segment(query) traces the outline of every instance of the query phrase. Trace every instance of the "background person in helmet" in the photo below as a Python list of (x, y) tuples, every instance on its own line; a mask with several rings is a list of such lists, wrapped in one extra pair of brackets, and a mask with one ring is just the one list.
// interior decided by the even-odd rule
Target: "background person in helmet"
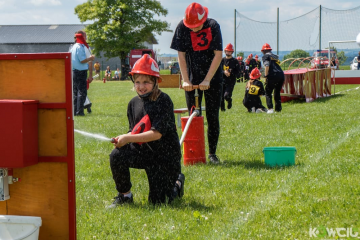
[(248, 112), (257, 112), (255, 113), (267, 112), (267, 110), (262, 104), (260, 97), (260, 95), (265, 95), (265, 92), (264, 87), (261, 81), (260, 80), (261, 75), (260, 71), (256, 68), (254, 68), (250, 74), (250, 79), (247, 83), (246, 86), (245, 95), (243, 101), (243, 105), (247, 108)]
[(250, 59), (249, 64), (249, 74), (251, 73), (253, 69), (257, 67), (257, 61), (253, 58), (253, 54), (250, 54), (249, 57), (249, 61)]
[(244, 76), (245, 82), (249, 80), (249, 76), (250, 72), (249, 73), (250, 65), (249, 67), (250, 63), (250, 54), (245, 60), (245, 65)]
[(264, 74), (266, 78), (265, 91), (267, 107), (269, 108), (268, 113), (272, 113), (274, 112), (272, 100), (272, 92), (274, 92), (275, 111), (280, 112), (282, 109), (280, 92), (282, 88), (284, 81), (284, 73), (280, 66), (279, 57), (271, 52), (271, 48), (269, 44), (265, 43), (260, 51), (263, 53), (262, 61), (265, 68), (265, 72)]
[(237, 57), (238, 62), (239, 62), (240, 70), (239, 79), (238, 77), (237, 82), (243, 82), (244, 80), (245, 62), (244, 64), (242, 57), (243, 56), (238, 56), (240, 57)]
[(213, 19), (208, 18), (208, 9), (197, 3), (192, 3), (186, 9), (184, 19), (180, 21), (175, 31), (171, 44), (171, 48), (178, 51), (179, 65), (184, 82), (183, 83), (187, 105), (190, 113), (191, 107), (195, 105), (195, 101), (193, 85), (199, 85), (199, 104), (201, 108), (202, 95), (205, 94), (206, 111), (206, 115), (208, 126), (209, 160), (214, 163), (218, 163), (219, 159), (216, 155), (216, 150), (220, 132), (219, 115), (219, 111), (222, 93), (222, 70), (220, 67), (222, 56), (222, 37), (219, 24)]
[(262, 67), (261, 62), (258, 57), (258, 55), (255, 55), (256, 69), (257, 67), (260, 71)]
[(239, 76), (240, 70), (240, 66), (238, 62), (232, 55), (234, 51), (233, 46), (230, 42), (225, 48), (225, 55), (226, 55), (222, 60), (221, 64), (223, 67), (223, 91), (221, 103), (221, 111), (225, 111), (225, 99), (227, 102), (227, 108), (231, 110), (232, 104), (232, 93), (236, 82), (236, 78)]
[(130, 179), (130, 173), (129, 168), (145, 169), (149, 183), (149, 194), (148, 201), (154, 204), (161, 203), (165, 203), (167, 198), (171, 201), (177, 196), (181, 197), (183, 193), (185, 176), (181, 173), (181, 154), (179, 140), (176, 128), (173, 110), (173, 103), (168, 95), (160, 91), (158, 84), (161, 80), (159, 73), (159, 69), (155, 61), (146, 53), (135, 63), (131, 73), (134, 79), (134, 87), (138, 95), (129, 101), (127, 114), (129, 123), (129, 133), (116, 137), (117, 143), (114, 143), (114, 149), (110, 155), (110, 166), (118, 195), (113, 203), (107, 208), (112, 208), (125, 203), (129, 203), (133, 202), (133, 197), (130, 190), (132, 185)]
[(87, 75), (88, 69), (90, 69), (89, 74), (89, 79), (90, 83), (93, 80), (92, 75), (92, 62), (95, 56), (91, 54), (90, 49), (86, 41), (86, 32), (80, 30), (75, 33), (75, 44), (70, 48), (71, 55), (73, 75), (73, 110), (75, 116), (84, 116), (84, 104), (86, 100), (87, 94)]

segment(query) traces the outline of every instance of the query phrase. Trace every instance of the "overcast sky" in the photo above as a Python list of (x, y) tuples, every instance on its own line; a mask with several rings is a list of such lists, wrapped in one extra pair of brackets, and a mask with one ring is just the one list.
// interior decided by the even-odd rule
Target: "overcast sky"
[[(360, 0), (354, 0), (284, 0), (280, 1), (272, 0), (198, 0), (197, 2), (209, 8), (209, 17), (217, 20), (221, 27), (224, 45), (234, 42), (234, 9), (251, 19), (264, 22), (276, 22), (277, 14), (277, 8), (279, 7), (279, 15), (280, 21), (291, 19), (306, 13), (316, 8), (320, 5), (324, 7), (336, 10), (346, 10), (360, 6)], [(74, 8), (79, 4), (86, 2), (86, 0), (0, 0), (0, 25), (7, 25), (49, 24), (77, 24), (81, 22), (74, 13)], [(168, 21), (171, 25), (171, 30), (175, 29), (179, 21), (183, 18), (186, 7), (194, 1), (180, 0), (159, 0), (168, 11), (168, 15), (160, 18)], [(159, 43), (153, 47), (156, 49), (160, 49), (160, 53), (176, 53), (176, 51), (170, 49), (170, 45), (173, 33), (165, 33), (156, 37)]]

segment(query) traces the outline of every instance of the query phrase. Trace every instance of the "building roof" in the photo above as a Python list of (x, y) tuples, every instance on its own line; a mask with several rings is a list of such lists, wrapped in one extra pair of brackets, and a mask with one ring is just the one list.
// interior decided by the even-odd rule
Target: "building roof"
[(74, 43), (74, 35), (76, 31), (84, 29), (86, 25), (84, 24), (60, 24), (56, 25), (0, 25), (0, 44), (10, 44), (33, 43)]
[[(26, 44), (55, 43), (63, 43), (70, 44), (74, 42), (74, 35), (76, 31), (84, 29), (86, 26), (86, 24), (55, 24), (53, 25), (0, 25), (0, 44)], [(146, 41), (151, 44), (159, 44), (153, 35)]]

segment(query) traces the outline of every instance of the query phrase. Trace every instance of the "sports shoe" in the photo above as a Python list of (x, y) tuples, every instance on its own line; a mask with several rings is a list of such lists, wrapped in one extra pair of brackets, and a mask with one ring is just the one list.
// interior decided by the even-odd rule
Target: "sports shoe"
[(269, 114), (270, 114), (274, 113), (274, 109), (270, 109), (266, 112)]
[(218, 157), (214, 154), (210, 154), (209, 157), (210, 162), (214, 164), (216, 164), (220, 163), (220, 161)]
[(232, 100), (228, 100), (227, 109), (231, 109), (232, 107)]
[(256, 113), (260, 113), (267, 112), (262, 109), (258, 108), (256, 111)]
[(132, 193), (131, 197), (125, 197), (123, 194), (119, 193), (118, 196), (114, 197), (115, 200), (114, 201), (112, 204), (106, 207), (108, 209), (116, 208), (116, 207), (124, 204), (128, 204), (133, 203), (133, 195)]
[(251, 112), (254, 113), (255, 113), (255, 107), (252, 107), (252, 108)]

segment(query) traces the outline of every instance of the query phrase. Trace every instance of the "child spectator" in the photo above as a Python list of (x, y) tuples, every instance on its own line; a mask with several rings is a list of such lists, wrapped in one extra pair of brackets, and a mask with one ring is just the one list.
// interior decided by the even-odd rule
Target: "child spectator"
[(109, 66), (108, 65), (105, 71), (105, 76), (107, 81), (109, 81), (111, 78), (111, 71)]
[(260, 80), (261, 75), (260, 71), (256, 68), (254, 68), (250, 74), (250, 79), (247, 83), (246, 86), (245, 95), (243, 101), (244, 106), (248, 109), (248, 112), (254, 112), (258, 113), (267, 112), (267, 110), (262, 104), (260, 97), (260, 95), (265, 95), (265, 92), (264, 87), (261, 81)]
[(115, 80), (119, 80), (120, 79), (119, 75), (120, 77), (120, 71), (118, 67), (117, 70), (116, 70), (113, 78), (111, 79)]
[(129, 132), (115, 138), (118, 143), (114, 143), (115, 148), (110, 155), (110, 166), (118, 194), (114, 201), (108, 208), (113, 208), (119, 205), (133, 202), (133, 196), (130, 190), (132, 185), (130, 179), (130, 173), (129, 168), (145, 169), (149, 183), (149, 202), (153, 204), (162, 203), (166, 203), (166, 198), (171, 202), (174, 198), (183, 196), (184, 190), (184, 182), (185, 178), (181, 171), (181, 154), (179, 140), (175, 123), (175, 119), (173, 111), (173, 103), (169, 96), (159, 89), (158, 84), (161, 80), (157, 63), (148, 54), (144, 54), (135, 64), (130, 74), (132, 74), (134, 79), (134, 87), (138, 95), (129, 102), (127, 114), (129, 123)]

